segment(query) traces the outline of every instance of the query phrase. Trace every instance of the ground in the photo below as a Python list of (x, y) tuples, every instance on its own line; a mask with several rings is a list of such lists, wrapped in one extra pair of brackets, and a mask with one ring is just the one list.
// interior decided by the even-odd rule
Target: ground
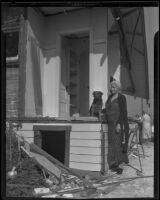
[[(106, 195), (103, 195), (104, 199), (105, 197), (110, 198), (120, 198), (145, 197), (154, 197), (154, 177), (150, 177), (148, 178), (144, 178), (136, 179), (132, 181), (128, 182), (122, 184), (113, 191), (110, 193)], [(153, 142), (147, 142), (143, 144), (144, 148), (145, 158), (141, 158), (142, 163), (143, 175), (146, 176), (153, 176), (154, 174), (154, 153)], [(137, 176), (136, 171), (130, 167), (126, 166), (124, 166), (124, 170), (122, 175), (120, 175), (121, 178), (130, 177), (132, 176), (133, 177)], [(132, 155), (129, 159), (131, 165), (139, 169), (140, 169), (140, 167), (138, 157), (133, 157)]]
[[(154, 176), (153, 178), (154, 172), (154, 143), (151, 141), (143, 143), (145, 157), (142, 156), (140, 157), (142, 165), (142, 173), (137, 173), (136, 169), (140, 170), (140, 164), (139, 160), (137, 156), (136, 157), (131, 155), (129, 157), (130, 165), (136, 168), (135, 169), (127, 165), (123, 166), (123, 175), (114, 175), (113, 177), (107, 178), (109, 172), (102, 176), (105, 180), (98, 183), (100, 184), (97, 188), (97, 192), (90, 195), (84, 197), (87, 198), (117, 198), (150, 197), (154, 197)], [(41, 187), (45, 187), (47, 186), (41, 169), (37, 166), (35, 162), (24, 155), (21, 155), (22, 163), (21, 168), (17, 172), (17, 177), (10, 179), (7, 175), (6, 182), (7, 185), (6, 190), (6, 197), (33, 197), (33, 192), (34, 188)], [(10, 165), (9, 158), (9, 141), (11, 140), (7, 140), (7, 161), (6, 159), (7, 165), (7, 172), (10, 171), (13, 165), (16, 165), (17, 161), (17, 150), (16, 152), (17, 146), (16, 147), (17, 142), (12, 137), (12, 152), (14, 152), (12, 159), (12, 166)], [(139, 177), (137, 179), (119, 184), (116, 186), (111, 186), (110, 190), (107, 184), (110, 182), (117, 181), (128, 178), (129, 177)], [(71, 196), (74, 198), (78, 197), (79, 198), (85, 198), (79, 193), (73, 193)], [(143, 152), (140, 144), (139, 148), (141, 153)], [(14, 159), (14, 163), (13, 160)]]

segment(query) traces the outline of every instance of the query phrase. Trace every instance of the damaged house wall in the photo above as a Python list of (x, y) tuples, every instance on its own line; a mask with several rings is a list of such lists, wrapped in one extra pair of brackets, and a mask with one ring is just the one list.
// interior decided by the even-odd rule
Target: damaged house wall
[[(114, 72), (114, 68), (110, 67), (109, 61), (105, 54), (107, 50), (105, 48), (107, 46), (109, 50), (109, 43), (112, 49), (113, 47), (110, 43), (108, 35), (108, 42), (106, 39), (106, 31), (99, 31), (99, 29), (105, 29), (105, 25), (107, 18), (106, 14), (107, 12), (107, 8), (93, 8), (74, 12), (71, 14), (64, 14), (54, 17), (45, 17), (38, 13), (32, 8), (27, 8), (28, 12), (28, 20), (26, 20), (28, 37), (27, 44), (26, 64), (25, 68), (26, 72), (25, 99), (25, 116), (35, 116), (39, 115), (46, 116), (59, 116), (59, 107), (58, 103), (59, 99), (59, 94), (58, 81), (60, 78), (60, 63), (61, 61), (59, 57), (57, 36), (61, 32), (71, 33), (69, 31), (75, 30), (90, 29), (90, 93), (90, 105), (93, 98), (92, 91), (101, 88), (104, 90), (103, 100), (106, 100), (108, 93), (108, 87), (106, 90), (106, 85), (109, 81), (110, 74)], [(154, 35), (159, 28), (157, 15), (158, 11), (158, 7), (150, 8), (144, 8), (144, 13), (146, 37), (148, 62), (149, 86), (149, 99), (150, 107), (149, 109), (145, 99), (142, 99), (138, 97), (135, 98), (131, 96), (127, 95), (128, 111), (129, 115), (141, 114), (142, 110), (149, 111), (153, 119), (153, 117), (154, 87), (153, 72), (154, 74), (153, 65), (154, 61), (153, 56), (153, 41)], [(40, 49), (41, 83), (42, 100), (39, 102), (42, 107), (41, 109), (36, 108), (35, 103), (34, 90), (33, 85), (31, 65), (30, 43), (29, 39), (32, 35), (36, 40)], [(99, 77), (103, 70), (108, 77), (106, 81), (104, 75), (102, 81), (101, 78), (97, 78), (96, 75)], [(108, 19), (108, 31), (112, 27), (113, 20)], [(102, 56), (98, 53), (99, 49), (103, 50), (103, 45), (105, 49)], [(95, 67), (102, 64), (105, 57), (105, 62), (104, 67)], [(101, 57), (101, 64), (98, 60), (98, 56)], [(63, 15), (66, 21), (63, 25)], [(110, 15), (110, 9), (108, 9), (108, 15)], [(36, 112), (36, 109), (43, 111)], [(80, 23), (75, 23), (77, 19)], [(51, 80), (54, 84), (49, 84)], [(80, 15), (81, 20), (78, 19)], [(107, 41), (105, 46), (105, 40)], [(21, 98), (20, 102), (23, 101)]]
[[(87, 9), (83, 11), (79, 11), (68, 14), (57, 15), (57, 16), (42, 18), (39, 13), (38, 15), (32, 8), (28, 8), (28, 33), (35, 35), (36, 39), (40, 45), (41, 51), (41, 81), (43, 101), (43, 116), (59, 117), (59, 88), (61, 67), (60, 50), (60, 43), (59, 38), (61, 34), (69, 34), (73, 32), (89, 31), (90, 40), (89, 71), (89, 103), (91, 104), (93, 99), (92, 92), (95, 90), (100, 90), (104, 92), (103, 98), (105, 103), (107, 96), (107, 54), (106, 50), (107, 44), (107, 8), (99, 8)], [(33, 96), (33, 90), (29, 78), (31, 74), (31, 69), (29, 69), (30, 64), (29, 51), (29, 43), (28, 41), (27, 52), (28, 60), (26, 65), (27, 75), (26, 87), (27, 91), (26, 96), (26, 115), (29, 116), (29, 115), (34, 116), (35, 112)], [(30, 99), (27, 99), (29, 93), (31, 95)]]

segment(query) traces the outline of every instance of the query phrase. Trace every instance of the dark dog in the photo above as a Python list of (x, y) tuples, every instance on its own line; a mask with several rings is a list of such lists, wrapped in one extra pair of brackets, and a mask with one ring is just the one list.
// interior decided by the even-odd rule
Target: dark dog
[(103, 104), (102, 97), (103, 93), (99, 91), (94, 91), (93, 94), (94, 97), (93, 102), (90, 108), (90, 116), (93, 116), (98, 117), (99, 120), (101, 116), (101, 114)]

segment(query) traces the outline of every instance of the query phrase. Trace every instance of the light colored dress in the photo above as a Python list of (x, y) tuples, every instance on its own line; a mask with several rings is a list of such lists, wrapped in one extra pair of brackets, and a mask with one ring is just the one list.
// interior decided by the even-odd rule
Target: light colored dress
[(142, 117), (142, 135), (143, 139), (148, 139), (152, 137), (152, 129), (151, 122), (151, 118), (146, 112)]

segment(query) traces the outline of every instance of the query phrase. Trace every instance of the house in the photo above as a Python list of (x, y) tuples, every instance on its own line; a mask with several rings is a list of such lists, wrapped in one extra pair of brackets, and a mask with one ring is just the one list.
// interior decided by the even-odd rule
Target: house
[[(100, 91), (104, 94), (102, 95), (104, 104), (109, 94), (109, 88), (110, 78), (114, 78), (121, 81), (123, 91), (127, 98), (128, 115), (133, 117), (136, 113), (141, 115), (143, 109), (149, 110), (153, 118), (153, 60), (154, 50), (147, 47), (154, 43), (153, 39), (155, 34), (159, 29), (158, 25), (157, 8), (129, 7), (120, 8), (100, 7), (26, 7), (19, 10), (19, 17), (3, 25), (3, 31), (7, 33), (14, 32), (18, 32), (18, 46), (17, 55), (7, 57), (7, 65), (14, 62), (18, 65), (13, 72), (17, 74), (18, 83), (17, 88), (18, 100), (15, 100), (17, 113), (13, 115), (22, 119), (22, 129), (18, 131), (30, 142), (34, 142), (56, 157), (71, 168), (75, 168), (95, 171), (106, 170), (107, 164), (107, 125), (101, 125), (101, 122), (96, 118), (89, 116), (89, 109), (93, 99), (93, 91)], [(18, 21), (18, 27), (10, 25)], [(7, 68), (8, 74), (10, 68)], [(11, 99), (8, 104), (10, 105)]]

